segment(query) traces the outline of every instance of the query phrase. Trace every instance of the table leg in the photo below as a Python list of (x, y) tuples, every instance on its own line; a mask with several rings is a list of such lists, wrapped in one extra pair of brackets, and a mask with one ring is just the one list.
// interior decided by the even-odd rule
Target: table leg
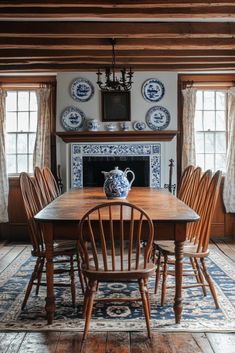
[(180, 323), (182, 310), (183, 309), (182, 302), (182, 285), (183, 265), (183, 246), (184, 242), (179, 241), (175, 241), (175, 299), (174, 303), (175, 321), (176, 323)]
[(54, 317), (55, 307), (54, 286), (53, 280), (54, 278), (54, 274), (53, 253), (53, 225), (49, 223), (45, 223), (44, 225), (43, 223), (43, 231), (45, 244), (46, 264), (46, 271), (47, 289), (47, 293), (45, 309), (47, 314), (47, 320), (48, 324), (52, 324)]

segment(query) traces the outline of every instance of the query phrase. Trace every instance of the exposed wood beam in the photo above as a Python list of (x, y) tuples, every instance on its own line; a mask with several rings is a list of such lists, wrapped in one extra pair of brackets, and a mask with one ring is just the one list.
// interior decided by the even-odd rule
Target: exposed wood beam
[[(28, 59), (32, 58), (41, 59), (49, 57), (50, 58), (79, 58), (84, 59), (92, 57), (105, 58), (111, 60), (111, 50), (90, 50), (78, 49), (64, 50), (64, 48), (59, 49), (33, 49), (35, 50), (27, 49), (0, 49), (0, 59), (2, 58), (9, 59), (13, 58), (20, 59)], [(116, 59), (133, 57), (146, 58), (158, 58), (162, 57), (175, 58), (187, 58), (197, 58), (197, 57), (201, 58), (205, 57), (212, 58), (235, 57), (235, 49), (225, 50), (214, 50), (210, 49), (198, 50), (187, 50), (183, 49), (171, 50), (165, 49), (167, 50), (152, 49), (154, 50), (139, 50), (119, 51)]]
[[(235, 56), (229, 58), (165, 58), (167, 57), (159, 58), (139, 58), (133, 57), (117, 61), (116, 66), (117, 68), (124, 65), (126, 66), (130, 65), (134, 68), (140, 64), (152, 65), (167, 64), (196, 64), (200, 65), (207, 64), (224, 64), (226, 63), (231, 64), (235, 64)], [(51, 64), (49, 65), (66, 64), (70, 65), (73, 64), (83, 65), (93, 64), (101, 68), (107, 66), (111, 66), (111, 62), (104, 59), (88, 57), (85, 62), (83, 58), (49, 58), (39, 59), (35, 58), (19, 59), (12, 59), (0, 58), (0, 64), (14, 65), (35, 64)]]
[[(235, 47), (235, 40), (232, 38), (211, 38), (197, 39), (193, 38), (191, 39), (185, 38), (181, 39), (165, 38), (164, 40), (148, 39), (131, 39), (120, 39), (116, 45), (117, 55), (118, 57), (118, 52), (124, 50), (147, 50), (170, 49), (168, 50), (177, 49), (211, 49), (215, 50), (222, 49), (229, 49), (233, 50)], [(79, 50), (84, 49), (91, 50), (106, 50), (110, 48), (110, 44), (104, 39), (66, 38), (24, 38), (0, 38), (0, 48), (6, 49), (14, 48), (49, 49), (56, 49), (60, 48), (65, 50), (70, 49), (75, 49)]]
[[(26, 59), (31, 60), (44, 60), (48, 58), (53, 60), (60, 59), (75, 59), (84, 60), (95, 60), (97, 57), (97, 62), (101, 60), (107, 60), (108, 63), (111, 63), (111, 55), (110, 51), (105, 51), (89, 50), (85, 51), (81, 50), (63, 50), (65, 49), (57, 50), (45, 50), (37, 49), (32, 51), (31, 49), (0, 49), (0, 60), (8, 60), (17, 59), (21, 60)], [(195, 59), (199, 58), (201, 60), (209, 58), (210, 59), (228, 58), (229, 59), (235, 57), (235, 50), (215, 50), (217, 51), (209, 50), (152, 50), (154, 51), (146, 50), (131, 50), (130, 52), (124, 51), (120, 52), (116, 60), (118, 62), (128, 62), (129, 58), (131, 61), (133, 58), (145, 60), (149, 61), (161, 58), (180, 58), (178, 59), (189, 58)]]
[[(93, 71), (97, 70), (97, 65), (93, 64), (69, 64), (34, 64), (14, 65), (0, 64), (0, 72), (35, 72), (33, 71), (41, 72), (45, 71), (46, 72), (71, 71)], [(229, 63), (222, 64), (218, 63), (212, 64), (206, 64), (204, 63), (200, 65), (198, 64), (170, 64), (167, 63), (163, 64), (140, 64), (135, 66), (135, 71), (186, 71), (190, 70), (205, 71), (211, 70), (215, 71), (228, 70), (235, 70), (235, 64), (227, 64)]]
[(13, 23), (10, 21), (0, 21), (0, 37), (6, 37), (47, 38), (106, 38), (109, 45), (108, 38), (155, 38), (210, 38), (235, 38), (235, 23), (231, 22), (225, 23), (207, 22), (202, 24), (198, 22), (166, 23), (148, 23), (140, 22), (136, 23), (108, 22), (101, 22), (97, 23), (93, 22), (66, 22), (62, 21), (59, 25), (55, 22), (44, 22), (43, 23), (37, 21), (31, 22), (21, 22), (17, 21)]
[(213, 3), (196, 6), (190, 6), (190, 3), (181, 7), (174, 4), (167, 6), (163, 3), (161, 7), (147, 6), (132, 7), (132, 1), (128, 7), (119, 6), (107, 7), (93, 6), (81, 7), (79, 8), (75, 6), (71, 7), (66, 6), (50, 7), (35, 6), (16, 7), (3, 7), (1, 10), (0, 18), (12, 18), (12, 17), (25, 19), (34, 18), (97, 18), (101, 19), (110, 18), (137, 18), (141, 19), (146, 18), (168, 18), (172, 17), (177, 18), (188, 18), (186, 17), (195, 18), (229, 18), (235, 14), (235, 5), (234, 3), (227, 5), (224, 4), (220, 5), (213, 5)]
[(138, 8), (141, 6), (155, 8), (164, 7), (185, 7), (220, 6), (227, 6), (234, 5), (234, 1), (230, 0), (231, 1), (225, 0), (215, 1), (207, 0), (203, 1), (195, 0), (190, 0), (190, 2), (183, 2), (179, 0), (167, 0), (161, 1), (151, 0), (153, 1), (145, 0), (135, 0), (135, 2), (127, 3), (127, 1), (125, 0), (112, 1), (108, 0), (95, 0), (91, 1), (87, 0), (83, 1), (78, 1), (76, 0), (72, 1), (58, 0), (43, 2), (39, 0), (23, 0), (25, 1), (17, 0), (11, 1), (5, 0), (1, 0), (0, 7), (27, 7), (41, 7), (45, 8), (52, 7), (75, 7), (79, 8), (88, 7), (114, 8)]

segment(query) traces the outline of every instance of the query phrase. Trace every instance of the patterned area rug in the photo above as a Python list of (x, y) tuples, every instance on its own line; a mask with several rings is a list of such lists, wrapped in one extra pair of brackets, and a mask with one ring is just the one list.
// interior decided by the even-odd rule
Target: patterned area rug
[[(149, 286), (151, 294), (151, 320), (152, 328), (161, 331), (193, 331), (197, 332), (216, 331), (235, 331), (235, 268), (234, 263), (215, 249), (211, 251), (210, 258), (207, 259), (208, 268), (214, 279), (219, 302), (221, 309), (215, 309), (213, 300), (208, 290), (207, 297), (203, 297), (201, 288), (185, 289), (183, 293), (183, 302), (184, 308), (181, 323), (176, 325), (174, 321), (173, 302), (174, 294), (173, 290), (168, 289), (166, 303), (164, 307), (159, 306), (159, 296), (154, 295), (153, 291), (154, 285), (154, 278), (150, 280)], [(47, 325), (44, 307), (45, 303), (45, 287), (40, 288), (39, 296), (35, 296), (35, 287), (33, 289), (25, 310), (21, 312), (21, 305), (30, 274), (34, 265), (34, 260), (30, 255), (30, 249), (26, 248), (0, 275), (0, 330), (45, 330), (78, 331), (83, 330), (84, 321), (81, 317), (82, 296), (78, 287), (77, 294), (77, 305), (75, 309), (71, 305), (70, 288), (55, 289), (56, 303), (56, 313), (53, 325)], [(146, 329), (141, 302), (123, 303), (118, 302), (114, 303), (96, 302), (92, 313), (91, 330), (104, 331), (141, 331)], [(112, 283), (100, 286), (98, 296), (114, 295), (136, 295), (137, 288), (135, 284)]]

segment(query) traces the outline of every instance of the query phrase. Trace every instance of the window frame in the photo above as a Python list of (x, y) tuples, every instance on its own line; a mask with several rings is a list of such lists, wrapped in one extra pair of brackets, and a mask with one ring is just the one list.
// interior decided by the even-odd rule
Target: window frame
[[(57, 174), (56, 149), (56, 75), (50, 76), (45, 75), (45, 76), (38, 75), (36, 76), (26, 76), (20, 75), (18, 76), (0, 76), (0, 84), (1, 88), (7, 91), (14, 90), (34, 90), (40, 88), (42, 85), (49, 84), (52, 86), (52, 91), (50, 105), (51, 113), (52, 111), (50, 124), (51, 140), (51, 169), (54, 174)], [(14, 174), (10, 173), (12, 174), (8, 174), (8, 180), (12, 179), (19, 178), (19, 174)]]
[[(182, 89), (190, 85), (199, 89), (228, 89), (234, 86), (235, 80), (235, 74), (220, 74), (212, 73), (210, 74), (179, 74), (178, 77), (178, 130), (179, 132), (177, 136), (177, 180), (180, 180), (180, 176), (182, 175), (182, 156), (183, 134), (182, 114), (183, 112), (183, 100)], [(228, 128), (227, 130), (227, 141), (228, 139)]]
[[(14, 153), (7, 153), (7, 155), (11, 155), (16, 156), (16, 168), (17, 170), (18, 162), (17, 156), (20, 155), (22, 154), (18, 152), (17, 147), (17, 140), (20, 134), (21, 135), (26, 135), (29, 137), (30, 134), (35, 134), (36, 136), (36, 130), (34, 131), (29, 131), (31, 130), (25, 131), (19, 131), (17, 127), (17, 130), (12, 132), (6, 132), (6, 135), (16, 135), (16, 152)], [(18, 88), (8, 88), (7, 87), (6, 92), (17, 92), (17, 103), (18, 101), (18, 94), (20, 91), (25, 92), (35, 92), (35, 95), (38, 87), (32, 88), (31, 86), (30, 88), (24, 87), (25, 88), (22, 87)], [(19, 176), (20, 174), (20, 172), (15, 172), (11, 173), (8, 173), (9, 178), (10, 177), (15, 176)], [(27, 148), (27, 153), (24, 153), (24, 155), (27, 155), (27, 165), (29, 162), (29, 156), (32, 155), (28, 150), (28, 145)], [(17, 115), (17, 125), (18, 123), (18, 115), (20, 111), (17, 109), (18, 110), (12, 112), (15, 112)], [(27, 146), (29, 143), (29, 138), (27, 138)], [(29, 113), (32, 111), (28, 110), (26, 111)], [(29, 122), (30, 124), (30, 120), (29, 118)], [(31, 174), (33, 173), (28, 172)], [(38, 109), (37, 112), (38, 114)]]
[[(198, 91), (203, 91), (203, 92), (207, 91), (211, 91), (215, 92), (215, 93), (220, 91), (221, 92), (227, 93), (227, 88), (215, 87), (217, 88), (211, 87), (206, 87), (202, 86), (201, 88), (198, 84), (196, 87)], [(226, 105), (225, 110), (226, 118), (225, 125), (226, 123), (225, 130), (226, 147), (226, 151), (225, 154), (227, 152), (228, 144), (228, 96), (226, 93)], [(204, 135), (204, 143), (205, 141), (205, 133), (207, 132), (211, 132), (208, 130), (209, 131), (203, 130), (199, 130), (201, 131), (195, 129), (195, 139), (196, 137), (196, 133), (197, 131), (203, 133)], [(205, 164), (205, 156), (206, 154), (205, 149), (205, 145), (204, 148), (204, 166)], [(216, 130), (212, 130), (214, 137), (217, 131)], [(219, 153), (213, 152), (213, 156), (214, 156)], [(202, 109), (201, 111), (203, 112), (207, 111)], [(218, 111), (215, 108), (214, 112)], [(215, 99), (215, 103), (216, 105), (216, 101)], [(214, 143), (215, 145), (215, 140)], [(215, 160), (214, 163), (215, 165)], [(205, 170), (207, 169), (206, 167)], [(219, 130), (218, 132), (220, 132)], [(223, 132), (222, 130), (221, 132)]]

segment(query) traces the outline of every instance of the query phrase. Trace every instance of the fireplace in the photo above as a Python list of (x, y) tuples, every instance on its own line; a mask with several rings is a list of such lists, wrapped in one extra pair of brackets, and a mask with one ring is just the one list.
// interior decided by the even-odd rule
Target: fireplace
[(108, 171), (113, 170), (117, 165), (122, 172), (128, 167), (134, 172), (135, 176), (132, 186), (149, 186), (149, 156), (125, 156), (121, 157), (117, 156), (107, 156), (95, 157), (89, 156), (91, 157), (83, 157), (83, 186), (102, 186), (104, 182), (104, 176), (101, 171)]
[(98, 186), (102, 186), (104, 182), (104, 177), (101, 171), (110, 171), (116, 166), (123, 170), (128, 167), (134, 171), (136, 177), (133, 186), (140, 186), (161, 187), (161, 143), (86, 143), (71, 143), (71, 187)]

